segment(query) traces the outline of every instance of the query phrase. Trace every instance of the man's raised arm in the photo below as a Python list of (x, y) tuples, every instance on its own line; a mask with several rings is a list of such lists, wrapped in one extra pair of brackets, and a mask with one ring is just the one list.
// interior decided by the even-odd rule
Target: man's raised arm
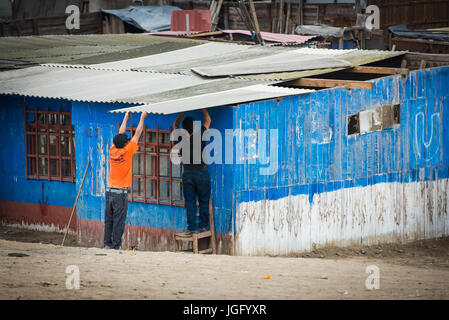
[(128, 118), (129, 120), (131, 116), (129, 110), (125, 115), (120, 127), (119, 130), (118, 134), (122, 134), (126, 132), (126, 129)]
[(211, 123), (211, 119), (209, 114), (206, 108), (203, 108), (202, 111), (204, 119), (204, 121), (203, 126), (207, 129), (209, 129)]
[(175, 121), (173, 125), (173, 129), (178, 129), (179, 127), (179, 123), (180, 125), (181, 120), (183, 117), (185, 113), (186, 112), (181, 112), (175, 120)]
[(148, 113), (146, 112), (142, 112), (139, 123), (136, 129), (136, 131), (133, 137), (132, 138), (137, 144), (139, 140), (143, 130), (144, 123), (144, 119), (147, 117)]

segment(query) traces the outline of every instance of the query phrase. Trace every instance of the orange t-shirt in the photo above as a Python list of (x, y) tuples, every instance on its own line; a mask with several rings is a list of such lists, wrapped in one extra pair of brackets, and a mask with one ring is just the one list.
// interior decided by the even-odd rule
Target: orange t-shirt
[(108, 187), (125, 188), (131, 187), (132, 181), (132, 160), (134, 153), (138, 150), (138, 146), (134, 139), (131, 139), (129, 143), (123, 148), (116, 148), (114, 144), (112, 146), (109, 150), (110, 170), (108, 183)]

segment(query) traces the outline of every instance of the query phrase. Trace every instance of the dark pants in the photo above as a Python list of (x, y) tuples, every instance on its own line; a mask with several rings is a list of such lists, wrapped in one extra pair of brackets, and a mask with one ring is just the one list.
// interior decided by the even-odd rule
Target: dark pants
[(199, 208), (199, 228), (208, 228), (209, 224), (209, 202), (211, 191), (209, 171), (184, 171), (182, 177), (182, 183), (186, 209), (187, 213), (187, 220), (188, 230), (194, 231), (198, 229), (196, 218), (196, 200), (198, 196)]
[(108, 246), (114, 249), (120, 249), (122, 241), (122, 236), (125, 228), (125, 224), (128, 208), (128, 193), (117, 193), (106, 191), (105, 199), (106, 201), (105, 220), (104, 243), (105, 246)]

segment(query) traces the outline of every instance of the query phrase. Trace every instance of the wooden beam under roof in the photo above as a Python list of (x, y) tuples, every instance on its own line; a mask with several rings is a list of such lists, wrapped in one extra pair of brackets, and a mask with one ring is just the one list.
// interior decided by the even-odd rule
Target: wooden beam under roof
[(346, 72), (356, 73), (369, 74), (392, 75), (399, 74), (403, 75), (407, 75), (410, 71), (406, 68), (399, 68), (381, 67), (361, 66), (358, 66), (351, 68), (343, 70)]
[(291, 86), (310, 87), (316, 87), (331, 88), (336, 87), (345, 86), (351, 89), (373, 89), (373, 83), (363, 81), (347, 80), (323, 79), (313, 78), (302, 78), (286, 83)]

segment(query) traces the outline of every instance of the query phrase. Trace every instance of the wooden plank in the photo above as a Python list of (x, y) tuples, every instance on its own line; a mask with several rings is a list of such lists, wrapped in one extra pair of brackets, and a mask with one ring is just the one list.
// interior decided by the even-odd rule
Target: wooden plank
[(291, 0), (288, 0), (287, 9), (287, 13), (286, 17), (285, 28), (284, 33), (287, 34), (289, 33), (289, 23), (291, 12)]
[(190, 38), (196, 37), (211, 36), (216, 35), (220, 35), (224, 33), (221, 31), (215, 31), (213, 32), (205, 32), (196, 34), (192, 34), (191, 33)]
[(367, 74), (378, 74), (385, 75), (404, 74), (408, 74), (409, 70), (405, 68), (399, 68), (379, 67), (361, 66), (358, 66), (351, 68), (343, 70), (346, 72), (358, 73)]
[(264, 44), (264, 42), (260, 34), (259, 22), (258, 21), (256, 12), (253, 0), (249, 0), (250, 7), (253, 20), (253, 24), (255, 28), (255, 30), (254, 30), (258, 39), (258, 41), (260, 44)]
[(419, 69), (424, 69), (426, 66), (426, 60), (422, 59), (424, 60), (421, 60)]
[(424, 60), (428, 61), (445, 62), (449, 62), (449, 55), (445, 54), (432, 54), (422, 53), (418, 54), (412, 53), (408, 53), (404, 56), (408, 61), (412, 60), (419, 61)]
[(288, 86), (289, 85), (305, 87), (316, 87), (331, 88), (336, 87), (345, 86), (352, 89), (373, 89), (373, 83), (363, 81), (347, 80), (323, 79), (311, 78), (302, 78), (288, 82)]
[(214, 222), (213, 207), (213, 203), (211, 198), (210, 197), (209, 204), (209, 221), (211, 236), (212, 253), (215, 254), (216, 254), (217, 250), (216, 249), (216, 242), (215, 229)]
[(197, 254), (198, 252), (198, 239), (197, 234), (193, 234), (193, 239), (192, 243), (193, 247), (193, 253)]
[(284, 0), (280, 0), (279, 11), (279, 33), (282, 33), (283, 19), (283, 18), (284, 12), (283, 14), (284, 8)]
[[(215, 31), (219, 21), (219, 16), (223, 1), (224, 0), (218, 0), (218, 4), (215, 5), (213, 11), (210, 12), (212, 13), (211, 22), (212, 22), (211, 31)], [(215, 1), (214, 2), (215, 4)]]
[(177, 252), (179, 250), (178, 243), (176, 237), (176, 236), (175, 234), (173, 238), (174, 240), (174, 252)]

